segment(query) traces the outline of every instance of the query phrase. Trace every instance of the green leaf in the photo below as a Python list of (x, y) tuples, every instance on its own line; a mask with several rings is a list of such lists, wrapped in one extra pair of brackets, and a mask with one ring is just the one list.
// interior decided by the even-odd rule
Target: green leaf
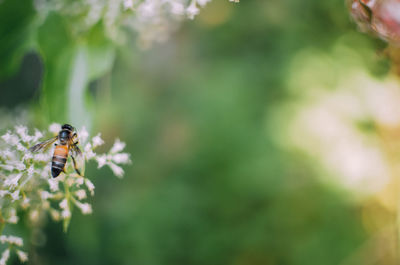
[(38, 41), (41, 53), (44, 59), (45, 69), (45, 74), (43, 84), (42, 107), (47, 116), (49, 122), (70, 123), (79, 128), (84, 125), (90, 128), (91, 118), (87, 103), (88, 94), (87, 89), (90, 82), (95, 79), (99, 78), (112, 68), (115, 56), (115, 48), (113, 43), (109, 41), (104, 37), (101, 25), (97, 25), (89, 32), (85, 35), (77, 37), (71, 34), (68, 27), (68, 22), (62, 17), (56, 14), (51, 14), (43, 25), (39, 28), (38, 35)]
[(35, 12), (31, 0), (21, 0), (17, 1), (13, 0), (0, 1), (0, 78), (8, 77), (16, 71), (24, 55), (24, 50), (26, 49), (29, 37), (34, 29), (32, 22), (35, 16)]

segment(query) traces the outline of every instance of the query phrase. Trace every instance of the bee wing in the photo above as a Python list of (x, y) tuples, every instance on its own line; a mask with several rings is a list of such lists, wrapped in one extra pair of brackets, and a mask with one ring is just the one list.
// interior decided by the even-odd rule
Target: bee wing
[(29, 148), (30, 151), (32, 152), (36, 152), (40, 151), (45, 150), (53, 144), (58, 138), (58, 135), (47, 140), (37, 144)]
[(70, 146), (70, 150), (71, 156), (73, 163), (75, 171), (81, 176), (85, 175), (84, 174), (84, 171), (85, 161), (84, 157), (80, 149), (77, 145), (78, 144), (71, 144)]

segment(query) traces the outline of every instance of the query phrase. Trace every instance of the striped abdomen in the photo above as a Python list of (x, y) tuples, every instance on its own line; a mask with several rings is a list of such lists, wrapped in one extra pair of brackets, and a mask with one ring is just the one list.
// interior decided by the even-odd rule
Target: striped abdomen
[(57, 145), (55, 148), (52, 160), (51, 171), (53, 178), (57, 177), (64, 169), (67, 160), (68, 154), (68, 149), (67, 145)]

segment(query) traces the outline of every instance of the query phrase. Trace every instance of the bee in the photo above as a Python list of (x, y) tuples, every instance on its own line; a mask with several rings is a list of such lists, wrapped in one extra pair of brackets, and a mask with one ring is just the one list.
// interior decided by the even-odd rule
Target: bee
[(55, 143), (55, 147), (52, 159), (51, 168), (51, 173), (53, 178), (56, 178), (61, 172), (65, 172), (65, 166), (69, 155), (72, 157), (73, 165), (75, 170), (78, 175), (82, 176), (81, 171), (78, 167), (78, 163), (83, 161), (82, 153), (78, 146), (78, 137), (75, 128), (68, 124), (63, 124), (61, 129), (57, 136), (54, 137), (33, 146), (29, 149), (32, 152), (36, 152), (45, 150)]

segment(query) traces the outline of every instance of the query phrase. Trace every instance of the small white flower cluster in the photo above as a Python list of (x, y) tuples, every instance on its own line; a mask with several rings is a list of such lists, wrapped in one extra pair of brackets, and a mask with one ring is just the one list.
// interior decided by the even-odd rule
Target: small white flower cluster
[[(139, 33), (140, 42), (144, 45), (148, 45), (154, 41), (162, 41), (166, 39), (172, 31), (176, 30), (179, 23), (185, 18), (193, 19), (199, 12), (199, 8), (203, 7), (212, 0), (79, 0), (75, 1), (45, 0), (34, 0), (37, 11), (45, 18), (49, 12), (54, 11), (66, 16), (74, 18), (69, 23), (76, 23), (76, 30), (81, 31), (87, 30), (96, 24), (101, 20), (104, 22), (106, 33), (111, 39), (118, 40), (120, 36), (120, 32), (118, 29), (121, 25), (125, 25)], [(231, 2), (239, 2), (239, 0), (228, 0)]]
[(10, 249), (13, 248), (16, 250), (16, 253), (22, 263), (26, 262), (28, 260), (28, 256), (27, 253), (18, 248), (23, 246), (23, 239), (19, 237), (14, 236), (10, 236), (0, 235), (0, 243), (3, 244), (8, 244), (8, 248), (5, 249), (2, 254), (0, 260), (0, 265), (5, 265), (10, 255)]
[[(65, 172), (60, 174), (57, 178), (51, 178), (51, 169), (52, 149), (43, 152), (35, 153), (30, 152), (29, 148), (41, 141), (45, 140), (44, 136), (49, 134), (35, 129), (34, 134), (29, 136), (27, 127), (17, 125), (14, 132), (8, 131), (0, 138), (0, 243), (9, 245), (0, 257), (0, 265), (5, 264), (10, 255), (10, 250), (15, 250), (21, 262), (25, 262), (28, 258), (26, 253), (18, 248), (23, 246), (22, 238), (10, 235), (2, 235), (5, 226), (9, 224), (15, 224), (19, 222), (18, 212), (24, 211), (28, 213), (29, 220), (33, 224), (40, 222), (47, 212), (54, 221), (63, 221), (64, 229), (68, 227), (73, 208), (77, 207), (84, 214), (92, 214), (92, 206), (83, 200), (88, 198), (88, 193), (93, 197), (95, 186), (87, 177), (78, 175), (75, 171), (71, 161), (67, 161)], [(129, 154), (122, 152), (126, 144), (117, 139), (108, 153), (95, 154), (95, 149), (104, 143), (99, 134), (88, 141), (89, 134), (84, 128), (77, 133), (83, 148), (81, 148), (82, 154), (81, 158), (75, 157), (82, 173), (85, 161), (95, 160), (100, 168), (107, 165), (117, 177), (122, 177), (124, 172), (120, 165), (130, 163)], [(57, 134), (62, 126), (58, 124), (53, 124), (48, 128), (51, 134), (48, 138)]]

